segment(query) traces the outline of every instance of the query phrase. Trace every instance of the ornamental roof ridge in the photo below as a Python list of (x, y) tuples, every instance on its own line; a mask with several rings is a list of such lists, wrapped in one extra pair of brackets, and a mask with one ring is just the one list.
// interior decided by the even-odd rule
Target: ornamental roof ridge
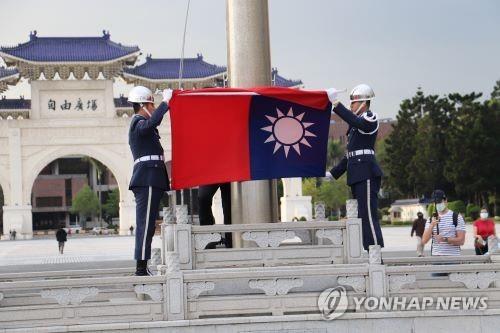
[(76, 37), (62, 36), (58, 36), (38, 37), (36, 30), (30, 33), (29, 41), (24, 43), (20, 43), (16, 46), (1, 46), (0, 51), (4, 57), (14, 57), (22, 60), (38, 62), (91, 62), (108, 61), (132, 55), (140, 51), (139, 46), (127, 46), (110, 40), (110, 32), (103, 30), (103, 36)]
[[(147, 54), (145, 62), (134, 67), (128, 67), (124, 68), (124, 74), (127, 74), (152, 80), (171, 79), (178, 79), (179, 73), (179, 69), (181, 58), (153, 58), (151, 54)], [(227, 70), (226, 66), (221, 66), (204, 61), (203, 57), (199, 52), (196, 57), (190, 58), (183, 58), (183, 78), (206, 78), (224, 74)]]
[(0, 66), (0, 80), (6, 77), (8, 77), (14, 75), (19, 74), (19, 72), (17, 68), (12, 68)]
[(287, 87), (295, 87), (303, 85), (303, 84), (302, 80), (297, 80), (287, 79), (282, 76), (278, 74), (278, 70), (275, 66), (273, 69), (272, 67), (272, 78), (273, 84), (274, 86)]

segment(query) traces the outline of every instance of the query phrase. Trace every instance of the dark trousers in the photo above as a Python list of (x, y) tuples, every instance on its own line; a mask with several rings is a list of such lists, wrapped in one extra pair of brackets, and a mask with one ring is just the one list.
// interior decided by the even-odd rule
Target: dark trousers
[(351, 188), (354, 199), (357, 199), (358, 205), (358, 215), (362, 220), (363, 247), (367, 251), (370, 245), (379, 245), (384, 248), (384, 243), (381, 229), (378, 218), (378, 199), (377, 195), (380, 189), (381, 177), (376, 177), (359, 182), (351, 185)]
[[(201, 186), (200, 185), (198, 193), (199, 207), (199, 213), (200, 225), (213, 225), (215, 221), (212, 211), (212, 205), (213, 197), (218, 189), (220, 188), (221, 192), (222, 204), (224, 219), (224, 224), (227, 225), (231, 224), (231, 188), (230, 183), (223, 183), (221, 184), (217, 184)], [(225, 244), (228, 248), (232, 247), (232, 233), (225, 233)], [(216, 244), (209, 244), (206, 248), (214, 248)]]
[(158, 213), (160, 201), (165, 191), (157, 188), (151, 187), (137, 187), (132, 190), (135, 196), (136, 206), (136, 217), (135, 240), (135, 249), (134, 256), (135, 260), (149, 260), (151, 257), (151, 245), (155, 230), (155, 223), (158, 216)]
[(475, 246), (475, 251), (476, 255), (483, 255), (488, 252), (488, 245), (486, 244), (482, 246)]
[(62, 254), (64, 250), (65, 241), (64, 243), (64, 241), (60, 241), (58, 242), (59, 252)]

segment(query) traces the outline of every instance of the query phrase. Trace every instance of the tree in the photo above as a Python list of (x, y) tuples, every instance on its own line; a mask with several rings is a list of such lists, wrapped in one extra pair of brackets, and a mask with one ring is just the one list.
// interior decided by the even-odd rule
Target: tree
[(459, 200), (454, 201), (448, 202), (448, 203), (447, 207), (454, 212), (456, 212), (462, 214), (462, 215), (466, 213), (466, 207), (463, 201)]
[(336, 140), (330, 140), (328, 141), (327, 162), (327, 169), (329, 170), (333, 167), (338, 164), (345, 154), (345, 146), (340, 143), (340, 141)]
[(114, 191), (109, 192), (109, 194), (106, 203), (101, 206), (103, 210), (108, 216), (113, 217), (117, 217), (119, 214), (119, 190), (117, 189), (112, 190)]
[(390, 189), (392, 194), (417, 197), (431, 193), (433, 189), (440, 188), (451, 198), (482, 206), (490, 204), (494, 206), (494, 211), (498, 213), (497, 206), (498, 201), (497, 194), (500, 183), (497, 169), (500, 164), (500, 111), (500, 81), (497, 81), (491, 94), (491, 98), (484, 102), (480, 101), (482, 94), (474, 92), (467, 94), (452, 93), (442, 97), (435, 95), (424, 95), (420, 89), (413, 98), (404, 100), (398, 113), (394, 130), (385, 142), (386, 153), (377, 153), (377, 157), (384, 165), (385, 181), (383, 182), (384, 190)]
[(79, 214), (79, 216), (85, 220), (89, 217), (91, 217), (99, 212), (100, 206), (97, 195), (92, 191), (88, 185), (85, 185), (76, 195), (72, 202), (71, 212), (75, 214)]
[(420, 88), (412, 99), (406, 99), (402, 101), (399, 112), (396, 117), (397, 123), (393, 126), (393, 130), (385, 142), (386, 150), (386, 156), (382, 162), (385, 166), (384, 171), (387, 177), (386, 189), (389, 189), (397, 195), (404, 196), (412, 196), (414, 193), (414, 185), (410, 180), (410, 171), (408, 167), (416, 151), (416, 146), (414, 140), (417, 130), (417, 120), (421, 115), (424, 102), (424, 95)]
[(493, 101), (500, 101), (500, 80), (498, 80), (495, 85), (491, 94), (491, 98), (489, 98)]
[(346, 201), (349, 197), (349, 188), (346, 183), (346, 176), (345, 174), (337, 180), (329, 181), (321, 181), (319, 185), (316, 178), (307, 178), (303, 179), (303, 193), (312, 197), (313, 203), (320, 201), (324, 202), (327, 211), (338, 211), (345, 205)]
[(454, 188), (452, 184), (443, 176), (445, 165), (448, 159), (449, 151), (446, 141), (446, 134), (451, 126), (449, 121), (454, 109), (446, 97), (440, 97), (436, 95), (424, 96), (421, 116), (417, 122), (417, 132), (414, 138), (415, 152), (409, 165), (409, 181), (414, 184), (414, 196), (419, 197), (429, 193), (438, 188), (443, 190), (449, 195), (453, 195)]
[(450, 94), (449, 98), (454, 108), (453, 117), (450, 119), (451, 127), (447, 134), (447, 144), (449, 148), (449, 152), (446, 165), (444, 172), (446, 177), (454, 184), (454, 188), (459, 196), (464, 199), (475, 201), (477, 196), (476, 194), (489, 189), (490, 180), (485, 177), (488, 172), (486, 170), (491, 162), (484, 156), (491, 156), (489, 153), (490, 148), (493, 143), (494, 137), (489, 137), (486, 128), (490, 120), (488, 114), (486, 106), (478, 101), (482, 94), (471, 93), (467, 95), (454, 94)]
[[(100, 188), (100, 184), (102, 186), (103, 176), (106, 170), (106, 166), (99, 161), (94, 159), (86, 156), (82, 158), (82, 160), (87, 162), (93, 166), (96, 171), (97, 181), (96, 183), (97, 187), (97, 192), (99, 203), (101, 203), (101, 198), (102, 192)], [(101, 221), (102, 217), (102, 213), (101, 206), (99, 206), (99, 221)]]
[(303, 178), (302, 184), (303, 188), (303, 195), (307, 196), (311, 196), (313, 202), (317, 201), (318, 195), (319, 190), (318, 190), (316, 178)]
[(349, 197), (349, 188), (346, 183), (346, 174), (345, 174), (337, 180), (330, 181), (326, 181), (322, 182), (319, 188), (318, 195), (318, 200), (325, 202), (326, 208), (330, 211), (339, 211), (346, 203), (346, 201)]

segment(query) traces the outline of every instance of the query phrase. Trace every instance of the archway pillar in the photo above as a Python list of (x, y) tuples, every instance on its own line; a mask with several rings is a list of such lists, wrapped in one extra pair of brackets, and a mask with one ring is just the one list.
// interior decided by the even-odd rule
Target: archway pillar
[(2, 236), (2, 240), (9, 239), (11, 230), (16, 230), (16, 239), (32, 239), (33, 235), (32, 212), (32, 205), (18, 206), (14, 206), (3, 206), (3, 229), (4, 233)]
[(8, 203), (7, 201), (3, 207), (3, 234), (2, 239), (9, 239), (9, 231), (16, 230), (16, 239), (31, 239), (33, 236), (32, 213), (32, 207), (30, 201), (23, 202), (23, 180), (22, 173), (23, 167), (21, 151), (21, 132), (20, 128), (9, 128), (8, 146), (9, 156), (9, 167), (10, 189), (6, 189), (10, 192)]
[(130, 199), (123, 200), (125, 201), (120, 201), (119, 206), (119, 219), (120, 217), (119, 234), (122, 235), (128, 235), (130, 230), (129, 230), (132, 225), (136, 230), (135, 211), (136, 205), (134, 201)]

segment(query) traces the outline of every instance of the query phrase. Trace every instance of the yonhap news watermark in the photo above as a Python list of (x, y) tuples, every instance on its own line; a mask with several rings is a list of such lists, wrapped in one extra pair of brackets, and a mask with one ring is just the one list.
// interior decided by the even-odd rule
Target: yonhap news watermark
[[(413, 311), (436, 310), (486, 310), (488, 307), (488, 297), (478, 296), (446, 296), (430, 297), (426, 296), (420, 297), (415, 296), (411, 297), (407, 296), (381, 297), (366, 297), (353, 297), (352, 300), (354, 306), (351, 310), (368, 312), (373, 311)], [(331, 320), (342, 316), (347, 310), (349, 304), (346, 289), (342, 286), (326, 289), (320, 295), (318, 299), (318, 307), (324, 319)]]

